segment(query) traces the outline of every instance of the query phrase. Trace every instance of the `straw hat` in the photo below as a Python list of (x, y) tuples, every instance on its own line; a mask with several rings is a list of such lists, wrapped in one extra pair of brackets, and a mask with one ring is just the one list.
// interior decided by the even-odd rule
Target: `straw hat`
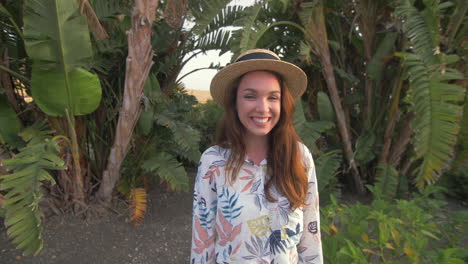
[(307, 76), (300, 68), (288, 62), (281, 61), (278, 55), (268, 50), (262, 49), (252, 49), (240, 55), (235, 61), (235, 62), (221, 69), (213, 78), (210, 87), (210, 91), (213, 98), (218, 104), (223, 105), (225, 96), (227, 96), (227, 90), (239, 77), (248, 72), (265, 70), (275, 72), (282, 76), (286, 88), (288, 89), (294, 100), (298, 99), (305, 92), (307, 85)]

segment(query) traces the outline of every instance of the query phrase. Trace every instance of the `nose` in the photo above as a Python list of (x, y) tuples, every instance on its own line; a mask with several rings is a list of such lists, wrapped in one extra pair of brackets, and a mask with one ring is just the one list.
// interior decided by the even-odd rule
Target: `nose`
[(256, 107), (256, 111), (262, 113), (268, 112), (269, 110), (268, 100), (265, 98), (259, 98), (257, 101)]

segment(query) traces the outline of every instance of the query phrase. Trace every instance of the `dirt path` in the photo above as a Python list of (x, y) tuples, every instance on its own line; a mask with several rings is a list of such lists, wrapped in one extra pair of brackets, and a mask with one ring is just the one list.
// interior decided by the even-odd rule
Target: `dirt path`
[(15, 249), (12, 243), (7, 241), (5, 230), (0, 226), (0, 264), (35, 263), (47, 264), (64, 263), (70, 264), (105, 263), (136, 263), (140, 264), (153, 263), (189, 263), (191, 236), (191, 221), (192, 193), (164, 193), (158, 190), (152, 190), (149, 195), (148, 210), (142, 225), (135, 227), (132, 223), (128, 223), (128, 215), (124, 214), (120, 215), (112, 214), (98, 219), (82, 220), (70, 216), (54, 217), (45, 221), (44, 240), (44, 249), (37, 257), (22, 257), (21, 252)]

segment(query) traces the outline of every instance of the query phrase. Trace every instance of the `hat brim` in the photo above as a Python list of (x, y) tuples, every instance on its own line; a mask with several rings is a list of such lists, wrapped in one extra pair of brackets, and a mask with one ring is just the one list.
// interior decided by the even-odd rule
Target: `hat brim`
[(210, 92), (214, 101), (223, 106), (228, 89), (241, 76), (246, 73), (254, 71), (271, 71), (277, 73), (282, 76), (285, 87), (290, 93), (294, 100), (297, 100), (305, 92), (307, 85), (307, 76), (300, 68), (293, 64), (285, 61), (265, 59), (253, 59), (255, 60), (250, 60), (233, 63), (220, 70), (213, 78), (210, 87)]

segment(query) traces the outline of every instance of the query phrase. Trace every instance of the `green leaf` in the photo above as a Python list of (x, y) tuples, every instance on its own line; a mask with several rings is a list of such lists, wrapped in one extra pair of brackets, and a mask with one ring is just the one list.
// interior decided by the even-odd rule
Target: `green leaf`
[(336, 176), (341, 165), (342, 158), (340, 150), (334, 150), (321, 155), (315, 162), (316, 172), (318, 184), (319, 192), (321, 192), (329, 186), (335, 187), (337, 181)]
[(435, 11), (433, 6), (427, 6), (425, 10), (420, 11), (407, 0), (402, 0), (396, 9), (396, 14), (400, 16), (404, 17), (403, 27), (404, 31), (411, 41), (412, 48), (416, 53), (420, 55), (422, 60), (426, 63), (430, 64), (439, 62), (438, 58), (434, 53), (439, 44), (439, 36), (438, 32), (439, 28), (437, 14)]
[(393, 167), (387, 164), (378, 164), (377, 169), (375, 180), (375, 184), (376, 185), (369, 187), (373, 194), (376, 199), (382, 199), (388, 201), (390, 201), (395, 198), (397, 191), (399, 181), (399, 175), (397, 170)]
[(365, 132), (361, 135), (360, 135), (356, 142), (355, 160), (361, 165), (364, 165), (371, 161), (375, 158), (375, 151), (374, 149), (376, 141), (376, 135), (371, 131), (363, 131)]
[(151, 157), (144, 162), (142, 166), (143, 169), (149, 172), (154, 172), (162, 179), (166, 180), (170, 184), (171, 188), (175, 190), (179, 190), (188, 191), (188, 179), (187, 174), (184, 168), (180, 162), (178, 162), (176, 158), (170, 154), (165, 152), (158, 152), (157, 154)]
[(412, 109), (416, 116), (412, 123), (413, 134), (412, 141), (415, 149), (416, 159), (420, 161), (414, 171), (415, 177), (414, 181), (418, 188), (422, 188), (427, 184), (432, 184), (439, 178), (443, 170), (448, 164), (452, 158), (454, 148), (460, 128), (462, 113), (462, 108), (458, 103), (463, 101), (465, 91), (462, 87), (452, 84), (447, 84), (450, 79), (460, 77), (457, 73), (452, 71), (448, 71), (444, 73), (432, 70), (433, 68), (425, 64), (423, 59), (419, 55), (406, 53), (402, 55), (404, 59), (404, 63), (408, 70), (410, 85)]
[[(257, 20), (263, 7), (263, 3), (257, 2), (252, 6), (245, 8), (246, 16), (238, 20), (239, 26), (243, 27), (240, 31), (240, 46), (239, 44), (240, 49), (239, 54), (253, 48), (256, 48), (256, 44), (263, 34), (267, 28), (267, 25)], [(237, 53), (233, 56), (236, 57)]]
[(89, 30), (85, 18), (78, 13), (78, 6), (76, 1), (46, 0), (25, 0), (24, 27), (24, 33), (26, 40), (26, 47), (28, 54), (33, 60), (55, 67), (65, 68), (67, 70), (78, 65), (84, 65), (85, 60), (91, 57), (92, 53)]
[(0, 143), (5, 143), (10, 144), (14, 146), (21, 140), (18, 135), (20, 131), (20, 122), (16, 115), (14, 111), (9, 105), (4, 97), (0, 95)]
[(170, 129), (173, 135), (174, 141), (181, 150), (178, 154), (180, 154), (184, 157), (195, 163), (199, 161), (201, 154), (199, 150), (200, 133), (187, 124), (183, 122), (177, 121), (171, 118), (168, 114), (163, 113), (157, 116), (156, 120), (159, 125), (164, 126)]
[(7, 234), (17, 246), (18, 249), (24, 249), (23, 254), (26, 255), (39, 253), (43, 244), (41, 234), (42, 230), (41, 215), (39, 208), (39, 202), (43, 195), (40, 188), (43, 180), (50, 180), (54, 183), (53, 178), (49, 175), (45, 169), (63, 169), (63, 161), (57, 156), (58, 146), (57, 139), (50, 136), (50, 133), (42, 122), (36, 122), (33, 126), (26, 128), (22, 133), (28, 141), (27, 146), (21, 149), (19, 153), (10, 160), (5, 160), (5, 164), (14, 172), (12, 173), (0, 176), (0, 187), (7, 192), (4, 197), (5, 225), (7, 228)]
[(101, 87), (98, 77), (82, 68), (91, 57), (92, 53), (89, 30), (85, 20), (79, 13), (76, 1), (46, 0), (42, 1), (34, 0), (25, 0), (24, 26), (26, 50), (29, 56), (33, 61), (32, 72), (32, 95), (39, 107), (46, 113), (53, 116), (65, 116), (65, 109), (69, 109), (72, 115), (84, 115), (90, 113), (96, 109), (101, 99)]
[(42, 110), (49, 115), (56, 116), (65, 116), (65, 109), (70, 109), (74, 115), (85, 115), (94, 111), (99, 105), (101, 98), (101, 88), (99, 78), (95, 75), (81, 68), (76, 68), (67, 73), (62, 70), (44, 70), (33, 66), (32, 77), (32, 95), (35, 101)]
[(320, 90), (317, 94), (317, 106), (319, 114), (320, 120), (327, 121), (335, 123), (336, 118), (333, 106), (327, 94), (321, 91)]
[(383, 58), (385, 56), (391, 56), (395, 46), (395, 42), (400, 34), (396, 32), (392, 32), (386, 34), (383, 40), (380, 42), (378, 47), (367, 68), (367, 72), (370, 78), (376, 81), (376, 83), (380, 83), (382, 79), (383, 71), (385, 66)]
[(321, 133), (334, 127), (334, 123), (326, 121), (307, 121), (302, 108), (302, 104), (301, 100), (297, 100), (296, 105), (296, 109), (294, 115), (294, 126), (299, 136), (307, 147), (311, 149), (315, 152), (318, 152), (318, 149), (315, 143), (320, 137)]

